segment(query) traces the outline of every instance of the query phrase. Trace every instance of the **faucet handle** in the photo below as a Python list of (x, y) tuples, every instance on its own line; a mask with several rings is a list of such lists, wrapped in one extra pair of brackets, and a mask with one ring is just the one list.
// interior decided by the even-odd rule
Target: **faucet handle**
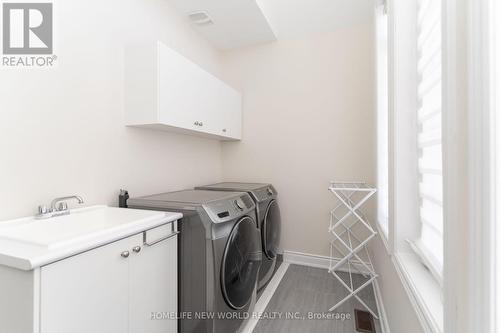
[(49, 212), (48, 208), (44, 205), (39, 205), (38, 207), (38, 211), (39, 215), (47, 214)]
[(68, 210), (68, 205), (67, 203), (63, 201), (64, 202), (61, 202), (58, 204), (57, 211), (63, 211)]
[(44, 219), (48, 218), (52, 216), (53, 210), (50, 208), (48, 208), (44, 205), (39, 205), (38, 208), (38, 213), (39, 214), (35, 215), (35, 219)]

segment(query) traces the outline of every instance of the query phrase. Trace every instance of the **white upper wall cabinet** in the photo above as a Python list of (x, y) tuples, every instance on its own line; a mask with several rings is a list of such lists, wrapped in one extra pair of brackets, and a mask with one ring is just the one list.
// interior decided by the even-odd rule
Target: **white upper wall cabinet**
[(241, 140), (242, 100), (241, 94), (196, 64), (158, 41), (156, 45), (146, 46), (132, 46), (126, 49), (125, 69), (126, 73), (125, 100), (125, 121), (127, 126), (137, 126), (196, 135), (224, 140)]

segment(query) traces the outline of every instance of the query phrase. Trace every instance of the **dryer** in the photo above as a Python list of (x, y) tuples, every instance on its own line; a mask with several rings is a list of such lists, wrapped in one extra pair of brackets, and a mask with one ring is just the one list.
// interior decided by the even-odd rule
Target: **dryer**
[(128, 199), (128, 207), (133, 208), (171, 211), (184, 213), (179, 225), (179, 317), (179, 331), (183, 333), (235, 333), (253, 309), (262, 255), (259, 232), (257, 228), (254, 202), (247, 193), (194, 190), (186, 190)]
[(258, 226), (260, 231), (263, 256), (262, 264), (259, 275), (258, 289), (264, 287), (274, 274), (279, 247), (281, 232), (281, 219), (279, 205), (277, 199), (278, 193), (272, 184), (258, 183), (226, 182), (196, 187), (196, 189), (219, 191), (236, 191), (245, 192), (249, 194), (255, 203)]

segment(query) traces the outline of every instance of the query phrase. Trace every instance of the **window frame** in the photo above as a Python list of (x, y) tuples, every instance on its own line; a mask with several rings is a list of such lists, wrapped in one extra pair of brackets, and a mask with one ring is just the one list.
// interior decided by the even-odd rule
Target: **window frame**
[[(498, 107), (494, 92), (495, 84), (495, 69), (498, 65), (496, 51), (500, 50), (500, 36), (495, 36), (495, 13), (500, 16), (500, 10), (495, 0), (467, 2), (466, 17), (468, 24), (466, 32), (467, 42), (466, 52), (468, 73), (466, 88), (468, 101), (467, 106), (467, 141), (469, 149), (468, 172), (469, 196), (466, 201), (469, 208), (469, 220), (467, 234), (466, 240), (468, 244), (466, 275), (469, 282), (467, 286), (467, 302), (465, 306), (468, 316), (465, 326), (470, 330), (494, 333), (498, 324), (495, 314), (498, 305), (494, 295), (498, 287), (495, 282), (495, 275), (499, 262), (495, 252), (497, 215), (496, 208), (498, 187), (496, 185), (499, 181), (495, 166), (499, 157), (496, 152), (499, 144), (495, 137), (495, 126), (498, 120), (495, 116), (495, 107)], [(460, 316), (460, 314), (452, 313), (450, 315)]]
[[(389, 254), (392, 253), (392, 248), (389, 243), (391, 225), (389, 201), (390, 203), (390, 174), (389, 170), (390, 162), (390, 118), (389, 114), (390, 94), (390, 71), (389, 67), (390, 59), (390, 48), (389, 44), (390, 40), (390, 24), (387, 5), (387, 1), (382, 1), (375, 5), (375, 13), (374, 17), (375, 27), (375, 62), (377, 87), (375, 95), (377, 103), (377, 148), (377, 188), (381, 187), (379, 183), (380, 179), (380, 172), (381, 162), (379, 161), (380, 155), (380, 140), (382, 133), (380, 133), (380, 114), (381, 104), (380, 99), (385, 97), (386, 101), (385, 106), (381, 106), (386, 108), (384, 117), (387, 118), (386, 130), (387, 156), (386, 167), (387, 165), (387, 183), (385, 184), (387, 193), (386, 202), (387, 200), (386, 215), (388, 216), (381, 217), (380, 208), (381, 201), (380, 190), (377, 194), (377, 201), (376, 226), (386, 250)], [(385, 38), (387, 43), (383, 46), (387, 48), (384, 56), (386, 57), (385, 64), (385, 68), (381, 68), (380, 49), (378, 44), (381, 39), (380, 20), (381, 16), (385, 16), (386, 21), (386, 33)], [(386, 89), (385, 96), (381, 96), (379, 85), (381, 81), (385, 81)], [(386, 71), (384, 78), (380, 78), (380, 71)]]
[(500, 61), (494, 59), (500, 58), (500, 4), (496, 1), (490, 0), (490, 7), (488, 9), (492, 16), (490, 16), (490, 22), (496, 22), (496, 26), (491, 25), (492, 33), (491, 38), (495, 46), (491, 50), (491, 71), (496, 75), (491, 79), (490, 83), (494, 90), (494, 96), (491, 101), (492, 113), (492, 123), (495, 123), (495, 127), (492, 131), (492, 139), (494, 143), (494, 147), (492, 147), (494, 158), (492, 162), (492, 183), (497, 184), (492, 191), (492, 212), (493, 217), (491, 227), (493, 237), (492, 242), (493, 258), (492, 269), (494, 273), (493, 276), (492, 289), (495, 299), (488, 304), (492, 310), (489, 314), (491, 317), (490, 327), (485, 327), (492, 332), (496, 332), (500, 331), (500, 246), (500, 228), (497, 223), (500, 223), (500, 126), (500, 118), (497, 113), (500, 112)]

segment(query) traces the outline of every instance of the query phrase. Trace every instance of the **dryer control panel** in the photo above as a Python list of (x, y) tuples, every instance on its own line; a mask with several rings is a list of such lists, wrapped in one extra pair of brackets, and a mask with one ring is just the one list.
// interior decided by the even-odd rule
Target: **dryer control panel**
[(277, 196), (277, 192), (273, 185), (268, 185), (252, 191), (253, 194), (259, 202), (264, 201), (270, 199), (275, 199)]

